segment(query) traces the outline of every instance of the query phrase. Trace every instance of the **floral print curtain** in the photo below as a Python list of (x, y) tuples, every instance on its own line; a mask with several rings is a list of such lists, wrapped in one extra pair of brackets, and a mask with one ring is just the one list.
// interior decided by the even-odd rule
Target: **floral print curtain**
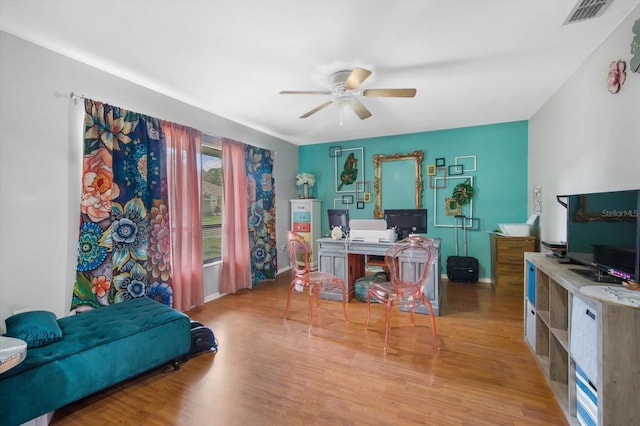
[(249, 145), (245, 146), (249, 201), (248, 211), (249, 241), (251, 265), (252, 287), (258, 282), (267, 279), (274, 279), (277, 271), (277, 253), (275, 220), (276, 216), (275, 207), (275, 187), (272, 175), (273, 169), (273, 159), (271, 151)]
[(166, 160), (164, 136), (158, 119), (88, 99), (85, 102), (85, 113), (81, 208), (76, 281), (74, 287), (71, 307), (72, 311), (80, 311), (146, 296), (171, 306), (172, 300), (170, 257), (170, 234), (167, 203)]

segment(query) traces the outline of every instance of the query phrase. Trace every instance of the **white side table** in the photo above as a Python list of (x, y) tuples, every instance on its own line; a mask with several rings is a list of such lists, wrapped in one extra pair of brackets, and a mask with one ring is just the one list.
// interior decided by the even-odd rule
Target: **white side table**
[(25, 341), (15, 338), (3, 336), (0, 336), (0, 374), (16, 366), (26, 358), (27, 352), (27, 344)]

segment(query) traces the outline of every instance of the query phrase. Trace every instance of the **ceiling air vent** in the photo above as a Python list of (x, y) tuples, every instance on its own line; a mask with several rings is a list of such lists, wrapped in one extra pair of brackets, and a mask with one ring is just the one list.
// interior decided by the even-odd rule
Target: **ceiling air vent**
[(601, 16), (609, 5), (614, 0), (579, 0), (574, 7), (564, 22), (563, 25), (582, 21)]

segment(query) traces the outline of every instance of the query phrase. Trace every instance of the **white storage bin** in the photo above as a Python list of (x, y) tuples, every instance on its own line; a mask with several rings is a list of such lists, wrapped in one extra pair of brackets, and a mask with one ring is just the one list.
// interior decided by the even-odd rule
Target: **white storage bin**
[(531, 301), (527, 300), (526, 325), (525, 333), (526, 339), (529, 345), (535, 354), (536, 329), (536, 321), (535, 308)]
[(572, 308), (570, 338), (570, 351), (573, 358), (588, 378), (594, 383), (598, 383), (597, 338), (598, 334), (597, 329), (597, 324), (598, 320), (596, 311), (588, 305), (581, 299), (575, 296), (571, 297), (573, 301)]
[(594, 387), (593, 384), (576, 363), (576, 400), (577, 404), (576, 411), (576, 416), (579, 424), (585, 426), (593, 426), (598, 425), (598, 398), (597, 391)]

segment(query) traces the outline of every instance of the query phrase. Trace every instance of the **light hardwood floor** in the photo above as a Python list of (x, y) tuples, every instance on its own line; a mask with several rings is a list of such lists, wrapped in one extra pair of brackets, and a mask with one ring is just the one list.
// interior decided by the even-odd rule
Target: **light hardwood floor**
[[(202, 354), (183, 364), (179, 370), (166, 372), (160, 369), (72, 404), (55, 412), (52, 425), (144, 424), (149, 425), (368, 425), (565, 425), (566, 421), (524, 340), (522, 322), (522, 297), (495, 294), (487, 283), (467, 284), (444, 282), (443, 301), (437, 323), (443, 346), (442, 352), (435, 350), (428, 317), (417, 314), (417, 327), (411, 328), (407, 312), (394, 313), (389, 354), (383, 355), (383, 306), (374, 304), (370, 329), (365, 332), (366, 304), (353, 299), (349, 306), (350, 323), (345, 322), (338, 302), (321, 300), (321, 314), (316, 317), (313, 337), (307, 334), (307, 294), (294, 292), (288, 320), (282, 318), (290, 273), (284, 273), (275, 281), (261, 283), (256, 288), (220, 298), (190, 312), (190, 317), (208, 326), (215, 332), (220, 344), (219, 352)], [(127, 362), (113, 358), (110, 362)]]

